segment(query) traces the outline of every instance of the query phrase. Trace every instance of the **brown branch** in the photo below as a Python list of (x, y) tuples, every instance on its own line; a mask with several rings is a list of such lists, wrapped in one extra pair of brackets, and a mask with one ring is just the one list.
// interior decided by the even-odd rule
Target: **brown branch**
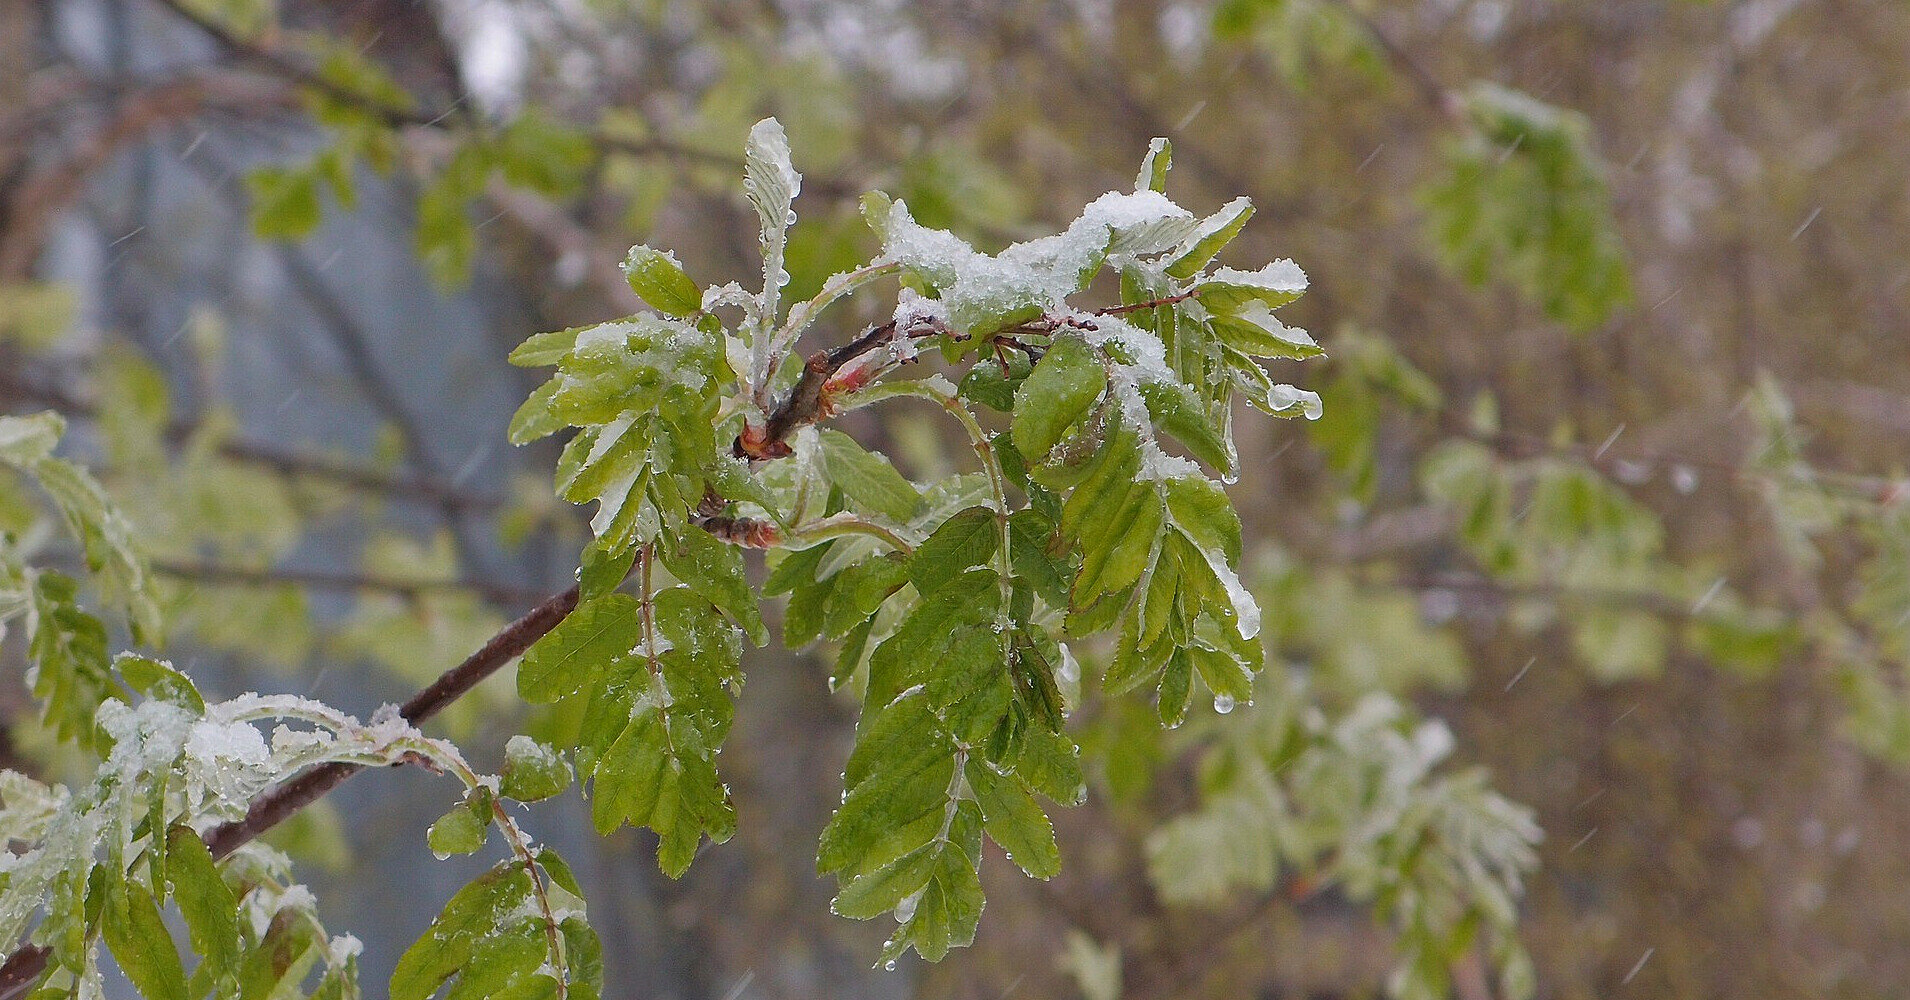
[(1526, 583), (1504, 582), (1484, 576), (1464, 573), (1439, 572), (1426, 574), (1362, 575), (1356, 578), (1362, 585), (1416, 591), (1455, 591), (1483, 595), (1505, 601), (1534, 599), (1566, 604), (1590, 605), (1625, 610), (1634, 610), (1670, 619), (1701, 621), (1716, 617), (1705, 615), (1704, 601), (1689, 602), (1659, 592), (1607, 587), (1585, 587), (1549, 582)]
[(390, 127), (432, 124), (449, 116), (450, 112), (434, 115), (389, 103), (349, 87), (343, 86), (298, 63), (272, 48), (237, 36), (216, 19), (202, 14), (179, 0), (155, 0), (158, 4), (211, 38), (220, 48), (271, 73), (377, 117)]
[[(400, 706), (399, 716), (415, 725), (431, 717), (484, 680), (557, 626), (577, 604), (579, 593), (575, 586), (546, 600), (488, 640), (486, 644)], [(365, 766), (336, 762), (315, 767), (253, 799), (244, 818), (213, 828), (204, 837), (214, 856), (222, 857), (255, 839), (331, 790)]]
[(1104, 316), (1117, 316), (1132, 312), (1174, 304), (1195, 297), (1196, 292), (1189, 291), (1184, 293), (1145, 301), (1097, 309), (1093, 314)]
[[(580, 592), (574, 587), (548, 598), (491, 638), (484, 646), (408, 700), (400, 709), (400, 716), (415, 725), (438, 713), (551, 631), (575, 608)], [(224, 857), (316, 801), (352, 775), (363, 769), (364, 765), (336, 762), (312, 768), (254, 798), (244, 819), (218, 826), (204, 836), (213, 857)], [(40, 946), (28, 945), (17, 950), (0, 965), (0, 1000), (18, 1000), (44, 972), (49, 952)]]

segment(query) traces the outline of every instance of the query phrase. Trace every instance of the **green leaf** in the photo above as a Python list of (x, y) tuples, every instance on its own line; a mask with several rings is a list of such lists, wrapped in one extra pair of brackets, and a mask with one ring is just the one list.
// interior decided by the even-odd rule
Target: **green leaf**
[(1150, 417), (1157, 429), (1170, 435), (1183, 444), (1194, 457), (1225, 474), (1232, 474), (1234, 467), (1233, 450), (1230, 443), (1209, 417), (1206, 404), (1193, 389), (1181, 382), (1148, 381), (1140, 384), (1139, 390)]
[(580, 603), (590, 602), (616, 591), (628, 576), (637, 554), (635, 547), (608, 544), (602, 539), (595, 539), (583, 549), (578, 575)]
[(108, 888), (101, 923), (102, 936), (122, 971), (147, 1000), (189, 1000), (183, 966), (154, 899), (140, 883), (128, 881)]
[(1273, 383), (1259, 364), (1246, 355), (1230, 347), (1223, 347), (1222, 351), (1229, 364), (1229, 372), (1234, 389), (1255, 408), (1269, 415), (1286, 419), (1304, 417), (1309, 420), (1317, 420), (1324, 414), (1320, 396), (1315, 392), (1298, 389), (1290, 385)]
[(659, 543), (658, 552), (670, 573), (742, 626), (753, 644), (759, 647), (766, 645), (768, 638), (757, 597), (747, 578), (741, 550), (700, 529), (688, 528)]
[(314, 923), (294, 909), (281, 909), (269, 922), (263, 939), (246, 954), (238, 975), (240, 1000), (267, 1000), (285, 995), (293, 984), (302, 982), (319, 957), (324, 943)]
[(998, 774), (983, 761), (971, 758), (966, 766), (965, 774), (982, 814), (987, 835), (1007, 852), (1009, 858), (1030, 876), (1046, 879), (1060, 873), (1060, 857), (1051, 823), (1029, 791), (1013, 777)]
[(973, 365), (963, 378), (959, 388), (960, 395), (964, 398), (1004, 413), (1012, 412), (1016, 392), (1033, 367), (1023, 352), (1012, 352), (1007, 354), (1004, 362), (985, 358)]
[(1202, 220), (1196, 232), (1168, 258), (1165, 270), (1170, 277), (1185, 280), (1193, 276), (1240, 233), (1255, 210), (1250, 200), (1243, 196), (1233, 200), (1211, 215)]
[(1271, 262), (1254, 273), (1223, 267), (1197, 282), (1192, 289), (1197, 300), (1212, 312), (1222, 314), (1235, 314), (1252, 302), (1259, 302), (1273, 310), (1298, 299), (1307, 288), (1307, 276), (1290, 258)]
[(1026, 735), (1014, 762), (1015, 773), (1034, 791), (1061, 805), (1073, 807), (1086, 801), (1087, 789), (1080, 759), (1080, 749), (1067, 734), (1032, 728)]
[(922, 503), (918, 490), (892, 466), (886, 457), (867, 452), (847, 434), (826, 428), (820, 434), (824, 462), (831, 482), (842, 489), (852, 507), (864, 513), (879, 514), (901, 523), (906, 523), (913, 518)]
[(203, 975), (215, 980), (223, 977), (235, 968), (240, 948), (237, 899), (220, 874), (209, 850), (199, 835), (188, 827), (175, 825), (167, 833), (167, 877), (173, 897), (185, 921), (192, 949), (201, 957), (202, 963), (195, 976)]
[(579, 330), (572, 349), (557, 361), (564, 378), (551, 400), (555, 415), (577, 426), (608, 423), (621, 416), (681, 418), (697, 413), (702, 400), (711, 399), (723, 374), (720, 338), (685, 322), (642, 313)]
[(97, 708), (106, 698), (122, 694), (122, 689), (111, 673), (107, 651), (108, 643), (105, 625), (76, 605), (77, 583), (69, 577), (49, 571), (38, 574), (33, 581), (28, 656), (36, 666), (32, 691), (43, 704), (43, 719), (53, 725), (60, 739), (91, 746)]
[(1466, 93), (1466, 106), (1476, 128), (1446, 147), (1446, 174), (1422, 192), (1429, 232), (1446, 265), (1471, 284), (1505, 280), (1541, 306), (1549, 317), (1581, 331), (1598, 325), (1631, 299), (1630, 278), (1602, 164), (1592, 144), (1592, 128), (1584, 114), (1541, 103), (1530, 95), (1482, 81)]
[(261, 239), (297, 240), (308, 236), (318, 227), (322, 215), (318, 191), (318, 174), (309, 167), (294, 168), (267, 166), (256, 169), (247, 175), (246, 180), (252, 199), (251, 215), (254, 233)]
[(929, 596), (969, 569), (987, 563), (998, 551), (1001, 530), (995, 511), (987, 507), (975, 506), (956, 513), (943, 522), (915, 551), (908, 562), (908, 575), (919, 593)]
[(568, 424), (556, 415), (552, 407), (552, 400), (561, 382), (560, 377), (553, 377), (542, 384), (530, 394), (513, 415), (508, 425), (507, 438), (514, 445), (523, 445), (543, 438), (564, 428)]
[(522, 734), (512, 736), (506, 745), (506, 760), (501, 772), (500, 794), (520, 802), (539, 801), (556, 795), (568, 788), (573, 778), (569, 765), (552, 748)]
[(511, 364), (520, 367), (537, 367), (558, 365), (573, 350), (580, 334), (593, 326), (582, 326), (533, 334), (510, 353), (508, 359)]
[(891, 962), (911, 947), (927, 961), (940, 961), (952, 947), (964, 947), (971, 943), (984, 905), (978, 869), (981, 820), (972, 802), (959, 803), (945, 845), (938, 853), (929, 878), (908, 917), (884, 946), (883, 958)]
[(145, 555), (135, 542), (133, 528), (123, 512), (112, 504), (101, 485), (86, 470), (56, 457), (39, 461), (33, 470), (42, 488), (54, 499), (73, 535), (83, 544), (88, 568), (101, 575), (108, 588), (122, 600), (136, 641), (157, 645), (162, 639), (162, 625), (158, 606), (150, 590)]
[(563, 198), (574, 194), (582, 185), (589, 167), (598, 157), (589, 137), (576, 128), (554, 121), (534, 106), (529, 106), (499, 132), (494, 156), (505, 180), (512, 185), (530, 189), (550, 197)]
[(1077, 337), (1061, 337), (1054, 342), (1016, 393), (1012, 426), (1012, 438), (1018, 450), (1032, 462), (1040, 462), (1073, 425), (1085, 417), (1105, 387), (1107, 378), (1105, 369), (1095, 351)]
[[(472, 157), (460, 156), (434, 181), (426, 185), (418, 198), (415, 243), (418, 254), (434, 284), (441, 289), (452, 289), (462, 286), (467, 280), (477, 248), (476, 230), (469, 217), (468, 204), (481, 191), (482, 177), (489, 169)], [(476, 181), (466, 175), (466, 170), (475, 173)]]
[(687, 317), (701, 311), (702, 293), (684, 271), (673, 253), (655, 250), (645, 245), (636, 245), (631, 248), (622, 266), (630, 287), (647, 303), (667, 315), (678, 317)]
[(868, 874), (846, 881), (830, 906), (838, 915), (855, 919), (870, 919), (893, 909), (907, 897), (922, 889), (934, 874), (943, 845), (931, 842)]
[(474, 812), (470, 804), (461, 803), (433, 823), (427, 832), (427, 842), (432, 852), (441, 858), (454, 854), (469, 854), (481, 849), (484, 845), (489, 825)]
[(659, 835), (659, 866), (674, 878), (688, 868), (705, 834), (721, 843), (735, 832), (735, 814), (713, 758), (727, 732), (735, 710), (729, 696), (740, 684), (740, 636), (715, 607), (687, 588), (675, 587), (658, 592), (653, 599), (656, 642), (633, 654), (649, 669), (637, 668), (629, 683), (645, 678), (613, 722), (625, 722), (596, 762), (592, 773), (593, 823), (606, 834), (623, 822), (648, 827)]
[(898, 556), (885, 555), (871, 557), (838, 571), (831, 580), (832, 585), (823, 604), (823, 636), (832, 639), (840, 639), (858, 626), (867, 625), (883, 603), (909, 581), (909, 562)]
[(1062, 606), (1067, 603), (1068, 579), (1070, 575), (1064, 558), (1055, 555), (1048, 550), (1053, 541), (1054, 529), (1048, 518), (1032, 508), (1024, 508), (1011, 515), (1009, 524), (1011, 565), (1017, 578), (1028, 582), (1049, 606)]
[(744, 192), (759, 217), (761, 247), (764, 260), (764, 284), (759, 310), (764, 323), (772, 325), (776, 318), (779, 291), (788, 278), (784, 265), (787, 232), (793, 218), (792, 205), (801, 185), (801, 176), (793, 167), (786, 132), (779, 121), (768, 117), (752, 126), (746, 146)]
[(783, 644), (794, 650), (820, 638), (824, 624), (824, 611), (827, 599), (837, 583), (837, 574), (821, 580), (817, 575), (821, 560), (830, 549), (830, 544), (825, 544), (785, 554), (766, 580), (763, 589), (765, 597), (788, 593), (790, 598), (785, 608), (783, 623)]
[(517, 682), (520, 696), (533, 703), (549, 703), (578, 692), (610, 664), (627, 657), (641, 639), (640, 603), (628, 594), (614, 593), (579, 605), (558, 626), (527, 650), (518, 668)]
[(600, 833), (607, 834), (623, 822), (652, 829), (659, 837), (658, 866), (671, 877), (679, 877), (687, 870), (706, 831), (718, 842), (729, 839), (736, 819), (701, 736), (690, 722), (675, 713), (666, 714), (653, 703), (639, 704), (623, 733), (598, 762), (593, 781), (592, 819)]
[(931, 729), (911, 755), (889, 761), (852, 789), (820, 835), (817, 868), (822, 873), (871, 870), (896, 859), (919, 844), (897, 842), (896, 833), (908, 830), (920, 820), (939, 821), (946, 809), (954, 769), (953, 748)]
[(872, 654), (867, 700), (880, 706), (907, 688), (923, 681), (938, 666), (938, 658), (949, 648), (960, 625), (993, 623), (999, 608), (1000, 592), (996, 576), (991, 570), (971, 570), (928, 595), (924, 595), (902, 624)]
[(165, 662), (134, 654), (121, 652), (114, 657), (114, 666), (133, 690), (149, 697), (179, 705), (195, 715), (203, 715), (205, 711), (204, 699), (188, 677)]
[(1165, 509), (1160, 492), (1151, 480), (1130, 484), (1117, 500), (1090, 514), (1083, 520), (1079, 534), (1083, 555), (1082, 564), (1071, 589), (1071, 607), (1082, 608), (1103, 594), (1119, 593), (1134, 585), (1148, 566), (1165, 520)]
[[(390, 1000), (428, 1000), (452, 977), (467, 977), (472, 985), (493, 987), (535, 970), (546, 958), (541, 929), (528, 906), (534, 886), (521, 862), (514, 860), (500, 863), (456, 893), (427, 930), (400, 958), (389, 983)], [(470, 996), (472, 992), (455, 986), (450, 996)]]
[(1211, 321), (1212, 328), (1226, 346), (1250, 357), (1270, 357), (1302, 360), (1323, 355), (1324, 351), (1304, 330), (1287, 326), (1274, 316), (1266, 303), (1251, 299), (1238, 313), (1214, 316)]
[(1138, 193), (1144, 191), (1164, 192), (1167, 174), (1171, 164), (1171, 144), (1168, 139), (1158, 137), (1151, 140), (1136, 180), (1134, 191)]

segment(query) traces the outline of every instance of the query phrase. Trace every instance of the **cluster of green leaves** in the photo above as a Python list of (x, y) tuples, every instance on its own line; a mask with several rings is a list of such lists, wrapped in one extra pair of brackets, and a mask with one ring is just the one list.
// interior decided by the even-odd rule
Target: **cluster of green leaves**
[[(287, 761), (267, 761), (273, 754), (253, 728), (208, 709), (188, 679), (160, 661), (122, 655), (116, 667), (128, 690), (146, 696), (135, 708), (114, 697), (101, 703), (97, 725), (104, 756), (92, 781), (74, 789), (44, 785), (16, 773), (4, 772), (6, 808), (0, 810), (0, 831), (23, 850), (0, 881), (0, 926), (11, 940), (22, 940), (36, 909), (45, 908), (31, 938), (50, 952), (41, 996), (102, 995), (99, 944), (106, 944), (121, 971), (148, 1000), (185, 1000), (206, 995), (356, 997), (356, 939), (328, 936), (314, 911), (311, 894), (291, 880), (289, 860), (269, 849), (255, 846), (217, 863), (191, 824), (244, 810), (243, 792), (283, 774), (268, 765), (297, 765), (321, 756), (287, 749)], [(168, 900), (177, 908), (198, 963), (189, 976), (163, 915)], [(242, 726), (247, 736), (232, 737), (231, 726)]]
[(1384, 59), (1358, 17), (1344, 5), (1326, 0), (1224, 0), (1213, 9), (1213, 30), (1217, 38), (1252, 42), (1265, 51), (1284, 80), (1298, 89), (1308, 86), (1321, 66), (1354, 71), (1374, 80), (1385, 75)]
[(1375, 907), (1376, 915), (1396, 932), (1399, 958), (1388, 988), (1395, 997), (1426, 1000), (1450, 996), (1452, 965), (1480, 943), (1499, 971), (1503, 996), (1530, 997), (1535, 989), (1533, 965), (1514, 934), (1523, 873), (1533, 867), (1540, 833), (1529, 811), (1491, 791), (1481, 770), (1439, 772), (1435, 770), (1452, 749), (1452, 736), (1439, 722), (1418, 722), (1389, 695), (1369, 693), (1342, 717), (1329, 722), (1294, 688), (1233, 723), (1194, 734), (1201, 742), (1199, 807), (1166, 822), (1148, 840), (1150, 873), (1162, 898), (1179, 902), (1218, 902), (1234, 889), (1271, 890), (1284, 870), (1293, 869)]
[[(871, 194), (863, 212), (884, 244), (877, 258), (826, 282), (815, 298), (782, 310), (783, 258), (799, 182), (780, 125), (769, 119), (751, 131), (744, 188), (762, 223), (763, 290), (699, 289), (668, 254), (638, 246), (625, 263), (631, 286), (660, 312), (531, 338), (512, 361), (558, 369), (513, 420), (514, 442), (577, 427), (558, 464), (557, 489), (567, 500), (598, 503), (577, 611), (526, 655), (518, 686), (529, 701), (582, 701), (575, 741), (578, 769), (591, 778), (598, 827), (631, 822), (657, 831), (663, 869), (680, 874), (704, 837), (727, 839), (735, 817), (713, 762), (733, 713), (742, 633), (761, 643), (762, 626), (735, 541), (783, 548), (762, 593), (789, 596), (783, 640), (794, 647), (825, 638), (843, 643), (833, 681), (858, 691), (863, 709), (840, 808), (821, 836), (817, 867), (841, 879), (836, 911), (862, 919), (893, 910), (900, 921), (884, 959), (912, 949), (932, 959), (972, 939), (982, 904), (978, 872), (984, 835), (1036, 878), (1054, 875), (1060, 859), (1038, 796), (1073, 804), (1085, 793), (1076, 746), (1062, 726), (1081, 679), (1067, 644), (1117, 634), (1107, 689), (1155, 691), (1160, 719), (1178, 726), (1202, 688), (1222, 713), (1247, 700), (1262, 659), (1258, 607), (1238, 576), (1240, 525), (1220, 485), (1195, 462), (1162, 450), (1169, 441), (1224, 476), (1235, 468), (1229, 413), (1236, 395), (1274, 416), (1318, 416), (1316, 395), (1271, 382), (1257, 359), (1317, 357), (1319, 346), (1272, 315), (1304, 290), (1306, 277), (1287, 260), (1250, 273), (1213, 263), (1252, 215), (1246, 198), (1200, 218), (1162, 195), (1171, 151), (1157, 139), (1130, 194), (1105, 194), (1064, 232), (986, 255), (950, 233), (917, 224), (906, 203)], [(901, 396), (934, 402), (964, 427), (983, 469), (923, 488), (842, 433), (811, 426), (835, 411)], [(841, 362), (784, 441), (763, 441), (803, 374), (790, 348), (832, 302), (889, 274), (903, 282), (892, 321), (872, 328), (866, 352)], [(1106, 269), (1119, 276), (1120, 304), (1090, 312), (1069, 302)], [(955, 376), (877, 379), (937, 347)], [(636, 593), (618, 589), (636, 565)]]
[[(262, 238), (296, 240), (312, 234), (323, 219), (323, 194), (327, 191), (348, 212), (356, 206), (359, 165), (387, 175), (401, 162), (399, 126), (422, 119), (415, 99), (376, 62), (343, 40), (321, 35), (291, 34), (288, 38), (311, 57), (313, 82), (300, 91), (313, 118), (330, 132), (332, 142), (303, 162), (260, 166), (247, 175), (254, 232)], [(568, 197), (581, 189), (587, 169), (597, 160), (597, 150), (583, 133), (531, 107), (498, 126), (467, 113), (457, 113), (457, 127), (445, 131), (454, 140), (422, 166), (416, 235), (417, 252), (434, 282), (446, 289), (461, 286), (468, 278), (477, 247), (476, 228), (469, 215), (469, 204), (483, 195), (493, 177), (513, 186), (552, 197)]]
[(1425, 493), (1454, 512), (1460, 540), (1482, 570), (1514, 594), (1530, 594), (1514, 608), (1514, 619), (1523, 629), (1538, 630), (1556, 623), (1568, 628), (1571, 646), (1585, 665), (1604, 680), (1655, 676), (1663, 669), (1674, 640), (1679, 609), (1691, 608), (1681, 634), (1686, 645), (1697, 653), (1750, 674), (1766, 673), (1798, 642), (1797, 626), (1783, 615), (1748, 604), (1717, 575), (1667, 559), (1659, 517), (1582, 459), (1560, 455), (1508, 460), (1479, 442), (1459, 439), (1443, 443), (1426, 457), (1420, 469)]
[[(310, 894), (292, 883), (284, 856), (260, 847), (216, 863), (193, 825), (241, 816), (251, 794), (335, 748), (319, 741), (289, 740), (279, 760), (243, 718), (245, 705), (208, 706), (189, 679), (164, 662), (128, 654), (110, 657), (107, 625), (81, 605), (79, 581), (26, 563), (46, 537), (29, 504), (8, 504), (15, 517), (0, 545), (5, 571), (4, 619), (24, 619), (33, 690), (57, 736), (99, 754), (91, 780), (74, 788), (44, 784), (13, 772), (0, 772), (0, 833), (15, 851), (0, 879), (0, 933), (9, 941), (31, 940), (48, 949), (44, 995), (100, 995), (99, 944), (104, 942), (127, 977), (147, 998), (188, 998), (207, 994), (284, 995), (321, 969), (313, 996), (356, 996), (356, 940), (327, 937), (312, 909)], [(43, 491), (80, 545), (87, 569), (115, 600), (134, 635), (156, 642), (160, 625), (143, 552), (134, 545), (127, 521), (85, 470), (52, 455), (64, 427), (56, 414), (0, 418), (0, 461)], [(189, 977), (161, 912), (169, 900), (177, 907), (199, 962)]]
[(1213, 6), (1212, 30), (1218, 39), (1249, 43), (1265, 52), (1284, 79), (1295, 88), (1307, 87), (1320, 72), (1344, 73), (1367, 85), (1393, 77), (1410, 84), (1458, 126), (1446, 141), (1440, 170), (1420, 190), (1427, 233), (1441, 263), (1474, 285), (1505, 281), (1538, 305), (1549, 318), (1581, 331), (1596, 326), (1631, 299), (1630, 277), (1605, 178), (1605, 164), (1595, 149), (1589, 122), (1583, 114), (1544, 102), (1527, 93), (1484, 79), (1450, 91), (1433, 81), (1427, 69), (1380, 34), (1381, 28), (1355, 7), (1323, 0), (1226, 0)]
[[(500, 802), (544, 799), (568, 787), (571, 772), (552, 750), (521, 737), (511, 742), (502, 776), (475, 773), (450, 743), (425, 737), (392, 714), (365, 724), (307, 699), (251, 695), (209, 704), (189, 678), (163, 661), (131, 653), (109, 656), (109, 627), (81, 604), (81, 581), (27, 563), (49, 534), (28, 503), (8, 503), (9, 529), (0, 539), (0, 621), (24, 620), (32, 686), (58, 738), (94, 753), (91, 778), (67, 788), (0, 771), (0, 833), (14, 852), (0, 875), (0, 935), (47, 949), (37, 996), (102, 996), (100, 945), (147, 1000), (187, 1000), (207, 996), (356, 998), (358, 941), (325, 933), (311, 893), (293, 879), (288, 857), (257, 843), (216, 859), (199, 831), (244, 818), (253, 799), (281, 780), (318, 764), (384, 765), (420, 759), (461, 779), (465, 800), (427, 836), (439, 854), (482, 848), (487, 824), (501, 830), (514, 855), (456, 898), (402, 965), (391, 995), (425, 998), (453, 976), (472, 996), (596, 996), (600, 991), (598, 948), (574, 880), (553, 853), (533, 848)], [(144, 551), (134, 543), (129, 523), (85, 470), (53, 455), (63, 423), (52, 414), (0, 418), (0, 462), (19, 475), (4, 480), (10, 494), (26, 483), (37, 485), (79, 546), (89, 579), (113, 596), (133, 636), (155, 643), (160, 622)], [(196, 963), (189, 969), (169, 926), (167, 909), (175, 910)], [(255, 725), (275, 720), (281, 723), (268, 741)], [(114, 433), (110, 445), (123, 453), (134, 440)]]
[[(30, 503), (16, 497), (6, 506), (16, 514), (0, 546), (0, 622), (19, 616), (24, 618), (29, 655), (35, 665), (28, 684), (42, 704), (43, 718), (61, 740), (93, 745), (93, 717), (104, 698), (125, 693), (111, 671), (106, 624), (79, 604), (79, 583), (72, 576), (28, 565), (27, 556), (45, 540)], [(30, 417), (0, 417), (0, 463), (40, 489), (58, 511), (71, 536), (80, 544), (85, 567), (114, 599), (135, 635), (156, 642), (161, 630), (158, 607), (149, 588), (149, 571), (144, 555), (135, 547), (127, 518), (109, 501), (103, 488), (85, 469), (51, 454), (64, 431), (64, 421), (55, 413), (42, 413)], [(16, 493), (24, 483), (16, 477), (5, 484)]]
[(1446, 173), (1423, 191), (1430, 233), (1449, 265), (1473, 284), (1506, 279), (1538, 303), (1549, 317), (1579, 330), (1593, 327), (1630, 299), (1630, 281), (1599, 157), (1591, 145), (1589, 124), (1582, 114), (1545, 104), (1525, 94), (1481, 81), (1468, 90), (1464, 103), (1474, 128), (1448, 143)]

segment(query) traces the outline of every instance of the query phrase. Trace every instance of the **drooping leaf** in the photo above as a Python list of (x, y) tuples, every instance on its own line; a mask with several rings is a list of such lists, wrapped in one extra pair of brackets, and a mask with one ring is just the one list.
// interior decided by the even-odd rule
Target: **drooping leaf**
[(823, 430), (820, 436), (825, 466), (831, 482), (841, 489), (853, 507), (866, 513), (878, 514), (900, 523), (906, 523), (915, 515), (921, 504), (921, 497), (916, 487), (900, 474), (886, 458), (869, 452), (847, 435), (835, 430)]
[(1106, 385), (1106, 373), (1094, 351), (1083, 341), (1074, 337), (1061, 337), (1054, 342), (1016, 393), (1012, 427), (1014, 443), (1021, 454), (1034, 461), (1042, 459), (1072, 426), (1084, 418)]
[(122, 970), (147, 1000), (189, 1000), (183, 966), (152, 895), (139, 882), (129, 881), (108, 888), (100, 926), (102, 935)]

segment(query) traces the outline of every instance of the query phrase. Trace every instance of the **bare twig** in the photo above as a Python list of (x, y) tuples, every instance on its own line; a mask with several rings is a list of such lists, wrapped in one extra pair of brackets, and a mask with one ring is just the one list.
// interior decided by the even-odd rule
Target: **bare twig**
[[(391, 128), (442, 129), (465, 123), (455, 110), (419, 109), (395, 104), (328, 79), (270, 45), (238, 37), (215, 19), (202, 14), (180, 0), (155, 1), (211, 38), (225, 52), (270, 73), (370, 115)], [(584, 134), (599, 155), (614, 153), (643, 157), (657, 156), (733, 168), (740, 173), (744, 162), (737, 156), (706, 150), (661, 138), (637, 139), (586, 129)], [(860, 193), (854, 184), (831, 178), (814, 178), (806, 185), (809, 190), (833, 199), (853, 198)]]

